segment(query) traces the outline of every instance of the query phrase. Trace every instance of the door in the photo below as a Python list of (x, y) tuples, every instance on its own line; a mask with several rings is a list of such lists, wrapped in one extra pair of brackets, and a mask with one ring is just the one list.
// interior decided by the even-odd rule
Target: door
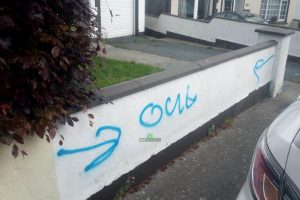
[(134, 34), (134, 12), (134, 0), (100, 0), (101, 16), (101, 24), (102, 28), (103, 38), (109, 38), (125, 36)]

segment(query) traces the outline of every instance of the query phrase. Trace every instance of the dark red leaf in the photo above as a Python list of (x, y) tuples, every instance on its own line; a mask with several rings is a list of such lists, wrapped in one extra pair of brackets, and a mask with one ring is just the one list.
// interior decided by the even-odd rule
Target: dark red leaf
[(17, 145), (14, 144), (12, 150), (12, 154), (15, 159), (18, 157), (19, 150)]
[(64, 116), (60, 117), (60, 118), (58, 122), (63, 125), (65, 125), (66, 121), (66, 120), (65, 116)]
[(54, 139), (54, 138), (56, 134), (56, 130), (53, 128), (51, 128), (48, 130), (50, 138), (53, 139)]
[(94, 119), (94, 115), (92, 114), (88, 114), (88, 116), (90, 119)]
[(64, 136), (62, 135), (60, 135), (61, 139), (64, 140)]
[(42, 140), (45, 134), (45, 129), (44, 129), (39, 125), (37, 125), (36, 128), (36, 133)]
[(72, 126), (73, 128), (74, 124), (72, 120), (68, 115), (66, 118), (67, 123), (71, 126)]
[(37, 81), (33, 80), (31, 80), (32, 88), (35, 89), (37, 88)]
[(103, 48), (102, 51), (105, 56), (107, 53), (106, 48)]
[(0, 143), (4, 144), (9, 146), (9, 144), (10, 146), (13, 140), (12, 136), (10, 135), (3, 135), (5, 136), (1, 136), (0, 139)]
[(61, 51), (59, 47), (58, 46), (54, 46), (51, 51), (51, 54), (53, 58), (57, 58), (60, 54)]
[(80, 120), (76, 117), (72, 117), (71, 119), (76, 122), (78, 122)]
[(24, 159), (25, 156), (28, 156), (28, 154), (23, 150), (22, 149), (21, 153)]
[(50, 138), (47, 134), (46, 136), (46, 139), (49, 144), (50, 142)]
[(21, 144), (24, 144), (24, 140), (21, 136), (14, 134), (13, 137), (14, 140)]
[(100, 51), (101, 49), (100, 45), (98, 44), (96, 48), (96, 51)]

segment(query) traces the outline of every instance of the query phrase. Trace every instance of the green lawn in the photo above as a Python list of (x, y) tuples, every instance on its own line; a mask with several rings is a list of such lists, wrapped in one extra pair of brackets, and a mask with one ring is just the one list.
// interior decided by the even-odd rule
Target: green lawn
[[(150, 66), (148, 65), (140, 64), (133, 62), (121, 61), (112, 59), (108, 59), (106, 58), (102, 61), (103, 58), (97, 57), (95, 57), (93, 61), (93, 68), (92, 72), (95, 78), (95, 79), (94, 83), (96, 87), (104, 87), (130, 80), (140, 77), (148, 75), (154, 73), (162, 71), (162, 69), (155, 67)], [(103, 67), (102, 63), (103, 61), (104, 65)]]

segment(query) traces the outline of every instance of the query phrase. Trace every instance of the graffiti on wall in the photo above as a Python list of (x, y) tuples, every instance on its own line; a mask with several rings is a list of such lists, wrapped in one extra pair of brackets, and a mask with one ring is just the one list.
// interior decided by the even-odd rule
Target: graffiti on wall
[(66, 156), (72, 154), (77, 154), (82, 153), (93, 150), (98, 149), (103, 146), (109, 146), (109, 148), (98, 156), (87, 165), (84, 170), (86, 172), (100, 165), (106, 160), (110, 157), (115, 150), (119, 142), (121, 136), (121, 132), (122, 132), (120, 128), (115, 126), (101, 126), (96, 132), (96, 138), (98, 139), (102, 133), (106, 133), (104, 132), (109, 131), (109, 133), (115, 132), (117, 137), (116, 138), (101, 142), (97, 144), (85, 147), (78, 148), (74, 149), (66, 149), (62, 148), (57, 152), (57, 156), (62, 157), (62, 156)]
[[(164, 114), (169, 117), (175, 114), (177, 109), (179, 114), (181, 114), (186, 110), (190, 109), (197, 101), (197, 94), (190, 95), (190, 89), (189, 84), (186, 89), (186, 93), (184, 94), (178, 93), (174, 99), (167, 97), (163, 105), (156, 104), (152, 102), (146, 105), (142, 110), (139, 117), (139, 121), (142, 126), (147, 128), (155, 126), (159, 124), (162, 119)], [(57, 155), (59, 157), (70, 156), (74, 154), (81, 154), (86, 152), (98, 150), (101, 147), (107, 147), (107, 149), (93, 160), (85, 166), (84, 171), (87, 172), (97, 167), (98, 167), (112, 155), (119, 143), (122, 132), (121, 128), (114, 126), (102, 126), (97, 130), (95, 135), (98, 140), (102, 134), (113, 134), (111, 139), (104, 141), (88, 146), (71, 149), (62, 148), (58, 150)], [(147, 113), (152, 115), (158, 111), (157, 118), (152, 121), (147, 121), (144, 115)], [(149, 138), (146, 139), (149, 140)]]
[(268, 59), (264, 60), (265, 59), (259, 59), (256, 63), (253, 69), (254, 74), (257, 80), (257, 85), (259, 85), (260, 78), (258, 72), (256, 72), (260, 69), (270, 61), (274, 56), (273, 54), (272, 57), (271, 55)]
[[(188, 84), (186, 91), (186, 92), (184, 100), (184, 104), (182, 101), (182, 94), (178, 93), (175, 99), (175, 100), (168, 96), (164, 102), (164, 105), (162, 105), (151, 102), (144, 107), (141, 112), (139, 117), (139, 121), (140, 125), (144, 127), (149, 128), (156, 126), (160, 123), (163, 118), (164, 114), (169, 117), (175, 114), (176, 109), (178, 109), (178, 114), (182, 114), (186, 108), (186, 110), (187, 110), (191, 108), (195, 103), (197, 99), (197, 95), (196, 94), (191, 97), (189, 93), (190, 88)], [(145, 117), (146, 116), (152, 116), (155, 115), (155, 117), (150, 120)]]

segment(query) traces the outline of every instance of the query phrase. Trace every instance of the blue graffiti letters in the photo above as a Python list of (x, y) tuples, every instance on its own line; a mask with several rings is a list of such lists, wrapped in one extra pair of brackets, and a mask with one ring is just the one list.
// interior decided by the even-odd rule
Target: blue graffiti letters
[(273, 54), (272, 56), (271, 56), (267, 59), (264, 61), (264, 59), (261, 59), (257, 61), (253, 69), (254, 74), (257, 80), (257, 85), (259, 84), (260, 78), (257, 72), (257, 70), (261, 69), (264, 65), (268, 63), (274, 56)]
[(197, 99), (197, 95), (195, 95), (195, 96), (191, 98), (190, 96), (189, 98), (189, 86), (187, 86), (186, 102), (186, 107), (187, 109), (191, 108), (196, 101)]
[(96, 132), (96, 138), (99, 138), (102, 132), (109, 130), (113, 131), (117, 134), (117, 138), (98, 143), (98, 144), (86, 147), (74, 149), (61, 149), (57, 152), (57, 156), (61, 157), (66, 155), (80, 153), (88, 151), (99, 148), (100, 147), (111, 144), (111, 146), (104, 152), (97, 157), (90, 163), (85, 167), (84, 171), (87, 172), (92, 169), (101, 164), (111, 156), (118, 144), (121, 136), (121, 130), (119, 127), (111, 126), (101, 126)]
[[(140, 115), (140, 119), (139, 119), (141, 124), (146, 127), (151, 127), (155, 126), (161, 121), (163, 113), (163, 111), (161, 107), (162, 106), (156, 105), (152, 104), (154, 103), (149, 103), (142, 111)], [(159, 111), (159, 115), (158, 119), (153, 122), (145, 122), (143, 118), (144, 114), (149, 108), (152, 116), (153, 115), (155, 110), (158, 110)]]
[(172, 103), (171, 102), (171, 98), (169, 97), (166, 99), (165, 106), (166, 115), (171, 116), (174, 112), (176, 108), (177, 104), (178, 106), (178, 110), (179, 114), (182, 114), (183, 110), (184, 112), (184, 107), (181, 107), (180, 96), (180, 94), (177, 94), (177, 96), (175, 104), (172, 110), (170, 112), (168, 109), (168, 104)]
[[(163, 111), (163, 106), (159, 105), (160, 104), (155, 104), (152, 102), (146, 105), (142, 110), (139, 117), (139, 121), (141, 125), (147, 128), (149, 128), (157, 126), (161, 121), (163, 117), (164, 111), (166, 115), (170, 117), (171, 116), (175, 113), (176, 108), (178, 108), (178, 113), (181, 114), (184, 112), (184, 108), (188, 109), (192, 107), (195, 103), (197, 99), (197, 94), (192, 97), (189, 96), (189, 86), (187, 86), (187, 89), (185, 99), (185, 104), (181, 104), (181, 94), (179, 93), (177, 94), (176, 99), (173, 104), (173, 106), (171, 106), (172, 102), (172, 98), (171, 97), (167, 97), (165, 101), (164, 107)], [(150, 123), (148, 118), (149, 121), (146, 121), (145, 113), (151, 113), (152, 118)], [(155, 117), (153, 115), (156, 113)], [(156, 114), (159, 112), (159, 115)], [(156, 112), (154, 111), (157, 110)]]

